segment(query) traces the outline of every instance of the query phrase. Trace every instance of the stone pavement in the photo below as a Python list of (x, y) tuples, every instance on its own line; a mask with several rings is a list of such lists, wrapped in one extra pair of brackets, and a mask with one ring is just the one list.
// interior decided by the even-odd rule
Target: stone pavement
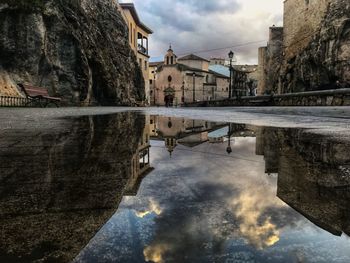
[(41, 126), (40, 120), (45, 119), (52, 119), (53, 123), (58, 120), (66, 118), (82, 116), (112, 114), (127, 111), (135, 111), (146, 114), (176, 117), (183, 117), (191, 119), (198, 119), (210, 121), (225, 122), (231, 122), (249, 124), (260, 126), (281, 127), (290, 127), (314, 129), (314, 132), (320, 132), (340, 136), (350, 136), (350, 107), (249, 107), (205, 108), (165, 108), (161, 107), (139, 108), (115, 107), (88, 107), (86, 108), (52, 108), (46, 109), (24, 108), (4, 108), (0, 109), (0, 130), (15, 128), (19, 128), (23, 125), (33, 125), (33, 128)]

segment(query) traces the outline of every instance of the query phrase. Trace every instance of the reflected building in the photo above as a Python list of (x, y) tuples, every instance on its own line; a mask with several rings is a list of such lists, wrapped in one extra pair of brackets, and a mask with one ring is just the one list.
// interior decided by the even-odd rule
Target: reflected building
[(110, 218), (116, 211), (123, 196), (127, 194), (136, 194), (140, 181), (151, 168), (149, 161), (149, 127), (146, 123), (145, 117), (131, 113), (121, 113), (116, 115), (112, 115), (59, 119), (40, 119), (40, 128), (36, 128), (32, 121), (18, 120), (19, 128), (1, 131), (0, 144), (0, 257), (0, 262), (70, 262)]
[(256, 152), (260, 155), (264, 155), (265, 159), (267, 173), (278, 173), (278, 185), (277, 196), (287, 204), (315, 224), (325, 230), (335, 235), (341, 236), (343, 232), (350, 236), (350, 211), (349, 207), (350, 199), (350, 157), (348, 153), (350, 142), (345, 140), (335, 139), (320, 135), (316, 135), (306, 130), (266, 128), (262, 128), (257, 134), (257, 143)]
[(137, 149), (132, 158), (131, 163), (132, 166), (131, 171), (131, 177), (128, 183), (124, 192), (124, 196), (136, 196), (143, 178), (150, 172), (154, 169), (150, 165), (150, 140), (151, 120), (148, 114), (145, 118), (145, 124)]
[(179, 118), (158, 116), (154, 116), (150, 118), (153, 119), (155, 126), (155, 131), (157, 131), (153, 133), (152, 139), (157, 140), (164, 140), (166, 148), (171, 156), (177, 146), (180, 145), (191, 148), (201, 144), (209, 140), (208, 133), (221, 128), (226, 125), (222, 123), (217, 123), (198, 120), (190, 120), (183, 118)]

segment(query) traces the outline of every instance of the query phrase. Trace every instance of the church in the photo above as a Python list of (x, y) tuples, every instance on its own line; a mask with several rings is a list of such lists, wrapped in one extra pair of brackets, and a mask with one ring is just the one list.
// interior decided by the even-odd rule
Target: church
[(209, 67), (210, 61), (193, 54), (178, 58), (170, 46), (164, 58), (164, 62), (159, 64), (158, 65), (155, 71), (155, 79), (151, 96), (154, 96), (154, 104), (162, 106), (179, 106), (185, 103), (229, 98), (229, 77), (210, 70)]

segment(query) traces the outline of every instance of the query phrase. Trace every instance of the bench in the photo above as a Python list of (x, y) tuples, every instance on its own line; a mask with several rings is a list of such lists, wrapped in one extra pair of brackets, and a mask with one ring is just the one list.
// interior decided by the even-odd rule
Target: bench
[(41, 87), (37, 87), (20, 83), (18, 85), (22, 90), (26, 96), (26, 97), (29, 101), (26, 105), (33, 103), (37, 104), (41, 107), (46, 107), (51, 104), (53, 104), (57, 107), (59, 107), (59, 102), (60, 104), (61, 99), (57, 97), (51, 97), (48, 92), (47, 89)]

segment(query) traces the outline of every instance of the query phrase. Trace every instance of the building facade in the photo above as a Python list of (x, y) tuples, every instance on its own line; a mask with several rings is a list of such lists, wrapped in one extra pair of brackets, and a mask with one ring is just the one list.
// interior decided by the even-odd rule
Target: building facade
[(145, 92), (146, 96), (145, 100), (148, 105), (150, 102), (150, 95), (149, 72), (149, 36), (154, 32), (142, 22), (139, 17), (134, 4), (130, 3), (120, 3), (120, 9), (126, 22), (128, 26), (129, 32), (129, 43), (137, 58), (137, 60), (142, 70), (145, 83)]
[(171, 47), (170, 47), (165, 56), (163, 64), (158, 64), (156, 72), (155, 83), (153, 92), (155, 97), (154, 101), (155, 105), (181, 105), (186, 103), (219, 99), (228, 98), (229, 77), (210, 70), (209, 65), (210, 61), (193, 54), (180, 58), (177, 57)]

